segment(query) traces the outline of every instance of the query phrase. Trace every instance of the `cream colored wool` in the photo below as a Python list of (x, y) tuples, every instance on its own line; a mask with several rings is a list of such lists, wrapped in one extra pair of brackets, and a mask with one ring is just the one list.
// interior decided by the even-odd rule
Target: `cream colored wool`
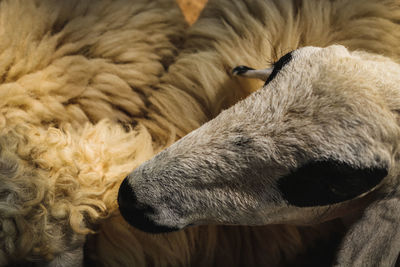
[(83, 245), (85, 234), (93, 233), (99, 220), (104, 219), (116, 209), (116, 196), (119, 184), (126, 174), (175, 138), (174, 130), (150, 108), (147, 98), (177, 53), (177, 48), (186, 25), (174, 1), (83, 0), (67, 1), (45, 0), (11, 0), (0, 2), (0, 148), (0, 267), (15, 262), (50, 260)]
[(0, 2), (0, 127), (1, 131), (0, 178), (0, 266), (23, 260), (49, 260), (81, 245), (85, 234), (100, 230), (87, 244), (92, 259), (106, 266), (229, 265), (278, 265), (292, 259), (317, 237), (328, 235), (335, 225), (325, 225), (316, 229), (289, 226), (243, 227), (213, 226), (195, 227), (173, 234), (151, 236), (132, 229), (116, 212), (116, 197), (119, 184), (127, 173), (162, 149), (259, 87), (259, 83), (231, 77), (230, 72), (235, 65), (246, 64), (255, 67), (264, 67), (285, 52), (306, 45), (326, 46), (337, 42), (353, 49), (363, 49), (398, 59), (400, 6), (397, 1), (364, 0), (328, 1), (305, 0), (301, 1), (256, 0), (233, 1), (211, 0), (197, 23), (187, 33), (185, 46), (179, 56), (174, 60), (185, 27), (178, 9), (169, 1), (146, 1), (110, 0), (92, 1), (10, 0)]

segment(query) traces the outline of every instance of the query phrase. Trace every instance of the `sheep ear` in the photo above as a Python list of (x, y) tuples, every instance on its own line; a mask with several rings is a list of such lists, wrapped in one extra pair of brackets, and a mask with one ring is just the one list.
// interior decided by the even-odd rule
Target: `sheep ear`
[(291, 205), (302, 207), (322, 206), (341, 202), (349, 200), (368, 192), (380, 183), (388, 173), (388, 168), (384, 166), (365, 167), (353, 166), (346, 163), (333, 160), (325, 160), (323, 161), (313, 161), (308, 163), (293, 171), (289, 174), (281, 178), (278, 183), (278, 187), (284, 199)]

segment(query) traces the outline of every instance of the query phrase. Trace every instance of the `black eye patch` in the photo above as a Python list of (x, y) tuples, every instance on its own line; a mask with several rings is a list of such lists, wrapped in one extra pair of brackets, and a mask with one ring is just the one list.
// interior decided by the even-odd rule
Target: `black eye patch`
[(281, 57), (278, 61), (273, 64), (274, 67), (272, 72), (271, 74), (266, 81), (264, 85), (264, 86), (266, 85), (275, 78), (275, 77), (283, 67), (284, 66), (292, 60), (292, 52), (290, 52)]
[(367, 192), (379, 184), (388, 173), (388, 166), (374, 167), (356, 167), (346, 163), (333, 160), (325, 160), (323, 161), (313, 161), (308, 163), (280, 179), (278, 183), (278, 187), (282, 194), (289, 204), (300, 207), (307, 207), (328, 205), (337, 203), (352, 199), (362, 194)]

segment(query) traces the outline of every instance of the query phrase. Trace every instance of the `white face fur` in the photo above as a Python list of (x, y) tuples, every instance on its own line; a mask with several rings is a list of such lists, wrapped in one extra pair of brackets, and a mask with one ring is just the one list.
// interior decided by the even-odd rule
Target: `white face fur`
[(164, 232), (181, 229), (189, 225), (206, 223), (223, 224), (260, 225), (282, 223), (316, 223), (339, 215), (334, 212), (344, 205), (349, 205), (372, 190), (386, 190), (397, 181), (396, 164), (400, 134), (395, 111), (397, 103), (393, 92), (399, 91), (400, 66), (386, 58), (362, 52), (350, 52), (342, 46), (331, 46), (326, 48), (306, 47), (293, 51), (277, 62), (265, 85), (261, 89), (186, 136), (132, 172), (121, 185), (119, 196), (120, 211), (127, 221), (140, 229), (150, 232)]

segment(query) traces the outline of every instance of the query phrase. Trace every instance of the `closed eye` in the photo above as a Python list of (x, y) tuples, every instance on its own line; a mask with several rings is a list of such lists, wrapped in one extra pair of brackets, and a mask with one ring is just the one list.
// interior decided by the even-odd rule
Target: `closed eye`
[(292, 52), (290, 52), (281, 57), (278, 61), (273, 64), (273, 70), (272, 72), (266, 81), (264, 85), (264, 86), (266, 85), (275, 78), (275, 77), (284, 66), (292, 60)]

